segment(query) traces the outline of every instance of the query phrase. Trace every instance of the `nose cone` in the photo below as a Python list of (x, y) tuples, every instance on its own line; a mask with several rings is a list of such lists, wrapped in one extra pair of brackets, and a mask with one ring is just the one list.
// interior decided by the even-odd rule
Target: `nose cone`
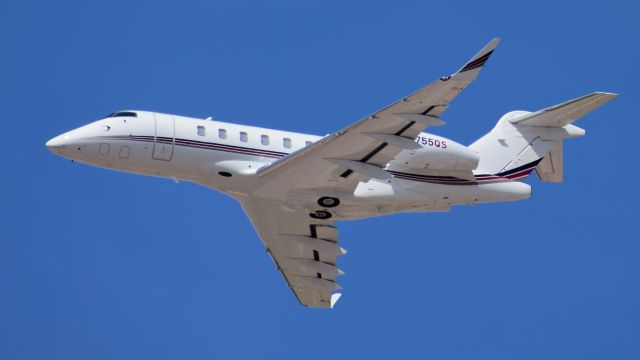
[(55, 153), (59, 153), (58, 152), (66, 147), (65, 140), (66, 140), (64, 135), (60, 135), (51, 139), (46, 142), (46, 147), (51, 151)]

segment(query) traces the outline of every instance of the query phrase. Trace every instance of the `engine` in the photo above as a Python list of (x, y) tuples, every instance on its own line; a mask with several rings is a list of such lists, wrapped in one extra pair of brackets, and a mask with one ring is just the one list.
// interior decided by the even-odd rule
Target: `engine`
[(416, 150), (404, 150), (397, 155), (393, 161), (394, 164), (400, 165), (406, 167), (422, 169), (465, 171), (475, 170), (479, 162), (479, 157), (477, 153), (454, 141), (435, 135), (422, 133), (414, 140), (423, 147)]

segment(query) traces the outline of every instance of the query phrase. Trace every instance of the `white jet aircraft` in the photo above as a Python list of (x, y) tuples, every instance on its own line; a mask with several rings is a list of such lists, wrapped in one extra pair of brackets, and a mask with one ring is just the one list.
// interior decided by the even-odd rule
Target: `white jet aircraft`
[(531, 196), (530, 186), (521, 181), (534, 170), (542, 181), (563, 182), (563, 140), (585, 135), (584, 130), (571, 123), (617, 96), (611, 93), (595, 92), (536, 112), (513, 111), (502, 116), (491, 131), (468, 147), (443, 137), (423, 132), (426, 128), (444, 124), (440, 117), (454, 98), (474, 80), (498, 44), (497, 38), (491, 41), (455, 74), (446, 76), (355, 123), (324, 137), (151, 112), (130, 110), (113, 113), (102, 119), (52, 138), (45, 145), (54, 153), (66, 158), (104, 168), (193, 182), (226, 193), (238, 201), (251, 220), (268, 253), (301, 304), (312, 307), (332, 308), (340, 296), (337, 278), (345, 274), (336, 266), (337, 258), (347, 252), (338, 245), (338, 232), (334, 222), (405, 212), (430, 212), (449, 211), (452, 205), (524, 200)]

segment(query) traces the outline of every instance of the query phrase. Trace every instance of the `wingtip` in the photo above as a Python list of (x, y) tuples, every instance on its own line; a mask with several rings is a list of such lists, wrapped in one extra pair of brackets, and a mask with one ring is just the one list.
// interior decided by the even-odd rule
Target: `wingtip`
[(596, 94), (603, 95), (613, 98), (620, 96), (621, 95), (617, 93), (607, 92), (595, 92)]
[(499, 44), (501, 40), (499, 37), (495, 37), (489, 41), (470, 61), (470, 62), (482, 56), (485, 56), (486, 54), (491, 52), (496, 49)]
[(497, 37), (495, 37), (484, 47), (488, 48), (495, 49), (499, 44), (501, 40), (501, 38)]
[(472, 70), (482, 68), (491, 56), (494, 51), (498, 45), (500, 41), (500, 37), (495, 37), (488, 43), (474, 56), (456, 73), (461, 73)]

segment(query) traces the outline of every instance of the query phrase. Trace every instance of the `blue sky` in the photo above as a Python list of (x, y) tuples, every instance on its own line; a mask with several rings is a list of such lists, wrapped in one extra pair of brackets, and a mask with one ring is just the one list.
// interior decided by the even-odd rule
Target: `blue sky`
[[(0, 90), (5, 138), (0, 222), (0, 359), (39, 359), (386, 358), (483, 359), (640, 359), (640, 231), (637, 225), (637, 135), (639, 5), (627, 1), (445, 2), (323, 2), (107, 1), (20, 1), (0, 3)], [(224, 195), (191, 184), (111, 172), (65, 161), (45, 150), (46, 139), (122, 108), (143, 109), (318, 134), (330, 133), (456, 69), (495, 35), (503, 40), (481, 76), (442, 116), (448, 124), (433, 131), (467, 145), (487, 131), (504, 112), (517, 109), (536, 110), (594, 91), (614, 91), (623, 95), (580, 121), (588, 136), (568, 142), (565, 148), (565, 184), (545, 184), (532, 177), (533, 197), (529, 201), (458, 208), (447, 214), (406, 214), (341, 224), (341, 240), (350, 253), (341, 258), (345, 294), (333, 312), (300, 307), (268, 257), (240, 207)]]

